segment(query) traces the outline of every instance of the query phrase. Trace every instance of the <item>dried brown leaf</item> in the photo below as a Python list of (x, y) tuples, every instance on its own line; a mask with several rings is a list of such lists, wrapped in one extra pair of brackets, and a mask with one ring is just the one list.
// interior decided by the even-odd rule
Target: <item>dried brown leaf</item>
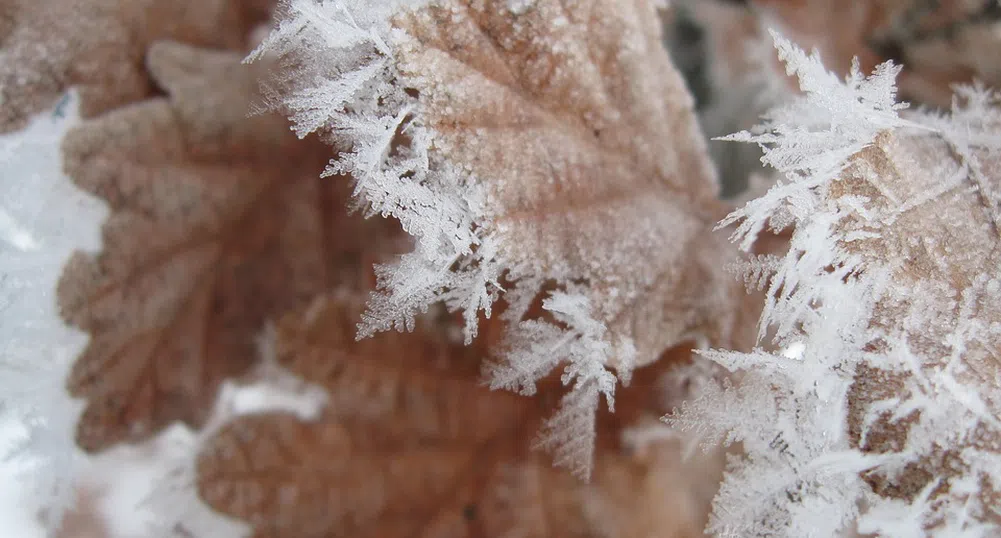
[(171, 39), (201, 46), (246, 50), (251, 28), (267, 21), (272, 0), (2, 0), (0, 7), (0, 133), (20, 128), (32, 114), (48, 106), (63, 92), (74, 85), (79, 89), (82, 101), (81, 112), (84, 117), (90, 117), (148, 96), (155, 89), (143, 66), (143, 59), (149, 46), (157, 40)]
[(589, 536), (698, 536), (711, 492), (693, 493), (694, 488), (714, 481), (716, 468), (699, 459), (690, 469), (683, 469), (674, 445), (658, 447), (642, 456), (631, 457), (609, 444), (603, 447), (591, 486), (551, 467), (546, 459), (527, 451), (528, 439), (552, 402), (486, 390), (478, 382), (475, 352), (449, 341), (443, 324), (425, 321), (414, 334), (389, 333), (355, 343), (352, 322), (361, 310), (361, 300), (342, 297), (321, 301), (302, 314), (288, 316), (277, 325), (275, 349), (279, 361), (307, 379), (327, 387), (331, 399), (328, 414), (316, 422), (302, 422), (290, 415), (271, 414), (239, 418), (219, 432), (201, 453), (198, 470), (200, 495), (215, 509), (253, 523), (257, 537), (412, 536)]
[(279, 117), (265, 116), (247, 117), (261, 71), (241, 65), (239, 54), (206, 51), (172, 42), (153, 45), (147, 63), (152, 77), (167, 95), (127, 106), (82, 124), (68, 135), (64, 144), (65, 168), (77, 185), (108, 202), (112, 212), (103, 229), (104, 251), (96, 255), (77, 253), (70, 259), (57, 289), (64, 319), (91, 335), (91, 341), (77, 361), (67, 384), (72, 395), (89, 400), (79, 425), (78, 442), (85, 450), (99, 450), (116, 442), (140, 440), (176, 419), (198, 427), (209, 411), (220, 381), (245, 371), (256, 357), (255, 338), (266, 321), (303, 304), (335, 284), (360, 285), (369, 278), (360, 271), (386, 241), (385, 224), (346, 216), (344, 183), (317, 179), (327, 154), (321, 145), (295, 140)]
[(482, 180), (486, 192), (485, 225), (500, 246), (499, 256), (514, 278), (551, 279), (562, 285), (582, 283), (595, 318), (604, 322), (614, 336), (631, 338), (638, 352), (637, 364), (647, 364), (692, 332), (704, 332), (720, 342), (727, 340), (729, 300), (713, 292), (727, 287), (727, 278), (719, 278), (718, 252), (731, 252), (724, 242), (706, 232), (722, 213), (716, 198), (718, 187), (692, 109), (692, 100), (660, 41), (660, 19), (652, 1), (566, 3), (553, 0), (538, 0), (523, 10), (509, 8), (508, 2), (440, 1), (396, 21), (413, 37), (399, 51), (399, 70), (420, 96), (422, 121), (435, 132), (434, 151), (455, 166)]

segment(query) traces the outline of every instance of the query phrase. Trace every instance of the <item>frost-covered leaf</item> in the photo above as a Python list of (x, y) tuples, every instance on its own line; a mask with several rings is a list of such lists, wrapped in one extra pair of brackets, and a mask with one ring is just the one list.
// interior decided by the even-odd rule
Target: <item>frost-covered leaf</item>
[[(894, 279), (871, 315), (871, 327), (878, 335), (865, 359), (866, 369), (858, 372), (850, 394), (848, 424), (854, 440), (863, 452), (905, 454), (907, 464), (873, 472), (868, 479), (880, 495), (915, 501), (923, 492), (931, 497), (926, 510), (916, 513), (917, 523), (933, 528), (956, 516), (955, 510), (963, 510), (971, 525), (1001, 522), (991, 511), (1001, 481), (990, 460), (1001, 450), (1001, 358), (998, 354), (1001, 304), (1001, 284), (991, 269), (1001, 263), (996, 193), (1001, 186), (997, 172), (998, 150), (980, 145), (967, 157), (949, 143), (950, 136), (887, 134), (878, 137), (875, 146), (858, 155), (834, 196), (866, 198), (865, 217), (845, 220), (845, 236), (862, 229), (867, 233), (844, 247), (860, 256), (863, 266), (886, 267)], [(1001, 130), (995, 130), (994, 148), (1001, 147)], [(969, 479), (976, 484), (971, 490), (957, 485)], [(958, 491), (948, 496), (945, 487)], [(942, 480), (942, 489), (932, 486)]]
[(367, 277), (357, 267), (375, 256), (386, 237), (378, 223), (346, 218), (343, 206), (347, 192), (342, 185), (316, 178), (325, 158), (321, 144), (299, 142), (289, 135), (281, 119), (273, 116), (246, 117), (261, 72), (241, 65), (237, 54), (207, 51), (180, 44), (159, 43), (150, 50), (148, 69), (166, 95), (131, 105), (83, 123), (69, 134), (64, 144), (66, 169), (79, 186), (106, 200), (113, 212), (103, 228), (104, 250), (96, 255), (77, 253), (67, 266), (59, 286), (59, 300), (65, 320), (91, 334), (91, 342), (79, 358), (68, 382), (71, 393), (90, 402), (79, 424), (78, 441), (86, 450), (98, 450), (116, 442), (139, 440), (177, 419), (197, 427), (208, 413), (220, 381), (243, 372), (255, 359), (255, 338), (266, 321), (338, 283), (363, 282)]
[[(545, 457), (529, 450), (529, 440), (554, 401), (541, 396), (529, 398), (489, 390), (479, 384), (478, 348), (459, 346), (442, 320), (419, 319), (414, 333), (390, 333), (355, 342), (353, 325), (364, 305), (361, 296), (344, 295), (322, 299), (299, 314), (286, 316), (276, 325), (275, 350), (279, 363), (329, 391), (330, 407), (318, 421), (301, 421), (290, 415), (268, 414), (241, 418), (225, 427), (205, 448), (200, 458), (198, 487), (202, 498), (219, 511), (251, 522), (256, 537), (419, 536), (594, 536), (697, 536), (701, 527), (701, 509), (715, 470), (703, 457), (681, 464), (674, 441), (653, 442), (643, 453), (627, 454), (607, 437), (600, 447), (592, 484), (585, 485), (568, 474), (553, 469)], [(644, 416), (643, 398), (622, 401), (619, 418)], [(650, 369), (640, 372), (638, 382), (649, 381)], [(610, 434), (621, 431), (621, 423), (608, 424)], [(655, 394), (656, 384), (641, 384)]]
[(51, 106), (70, 87), (77, 87), (81, 97), (81, 115), (90, 117), (145, 97), (156, 89), (143, 68), (143, 59), (149, 46), (156, 40), (170, 39), (201, 46), (245, 50), (251, 28), (267, 20), (272, 0), (5, 0), (0, 8), (0, 132), (20, 129), (31, 115)]
[[(593, 412), (600, 392), (612, 398), (611, 368), (624, 375), (632, 365), (648, 364), (677, 342), (698, 335), (719, 342), (730, 341), (736, 302), (743, 300), (720, 269), (725, 245), (705, 230), (720, 214), (715, 179), (685, 86), (662, 47), (656, 1), (525, 2), (448, 0), (424, 2), (359, 2), (295, 0), (287, 6), (286, 17), (262, 48), (285, 56), (284, 105), (300, 134), (316, 129), (352, 150), (341, 154), (327, 172), (352, 174), (359, 202), (371, 212), (394, 217), (416, 238), (416, 248), (395, 264), (377, 268), (379, 286), (359, 327), (361, 337), (390, 329), (413, 329), (415, 316), (438, 300), (465, 316), (467, 342), (475, 336), (480, 313), (490, 316), (492, 303), (503, 294), (509, 295), (505, 319), (513, 326), (507, 361), (518, 375), (497, 385), (527, 387), (559, 365), (568, 364), (567, 382), (602, 379), (597, 391), (591, 381), (576, 384), (596, 397), (571, 397), (581, 403), (579, 419)], [(588, 306), (575, 320), (595, 330), (587, 334), (563, 320), (523, 320), (528, 307), (545, 286)], [(561, 433), (566, 439), (594, 435), (584, 420), (573, 420), (574, 428)], [(543, 343), (573, 345), (587, 341), (587, 350), (551, 349)], [(534, 351), (518, 340), (528, 326)], [(588, 461), (566, 462), (586, 474)]]
[(634, 340), (638, 364), (646, 364), (698, 323), (699, 303), (682, 282), (697, 288), (699, 278), (685, 273), (694, 263), (694, 242), (701, 247), (709, 241), (701, 232), (718, 207), (715, 202), (716, 184), (691, 111), (691, 100), (659, 42), (659, 27), (653, 5), (642, 1), (624, 5), (600, 1), (568, 5), (542, 1), (517, 14), (502, 2), (486, 3), (445, 2), (431, 6), (401, 23), (414, 37), (402, 44), (400, 70), (420, 95), (419, 110), (424, 126), (431, 130), (436, 155), (474, 176), (484, 198), (475, 219), (483, 228), (484, 243), (496, 245), (495, 263), (509, 271), (507, 278), (548, 278), (562, 284), (587, 283), (574, 291), (588, 297), (593, 316), (616, 336)]
[(741, 372), (735, 385), (711, 388), (670, 421), (713, 438), (742, 442), (746, 455), (732, 461), (716, 501), (709, 530), (751, 536), (835, 536), (852, 527), (903, 536), (994, 536), (999, 525), (997, 453), (1001, 450), (1001, 395), (998, 388), (1001, 285), (993, 271), (999, 262), (997, 162), (1001, 143), (995, 94), (979, 88), (962, 89), (951, 114), (900, 116), (893, 83), (898, 68), (882, 64), (867, 78), (854, 69), (843, 81), (825, 71), (817, 56), (808, 56), (777, 36), (776, 45), (806, 95), (772, 112), (765, 125), (731, 138), (759, 143), (766, 154), (763, 160), (784, 175), (771, 190), (730, 215), (724, 223), (740, 223), (733, 238), (748, 247), (763, 230), (791, 229), (788, 252), (774, 261), (759, 333), (763, 348), (750, 353), (714, 351), (704, 355), (731, 370)]

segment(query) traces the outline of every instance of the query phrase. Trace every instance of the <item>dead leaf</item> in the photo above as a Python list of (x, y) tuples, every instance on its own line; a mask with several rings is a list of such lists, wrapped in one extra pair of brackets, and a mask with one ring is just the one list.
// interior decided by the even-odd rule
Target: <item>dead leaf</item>
[(251, 28), (268, 21), (272, 0), (3, 0), (0, 4), (0, 112), (0, 133), (21, 128), (31, 115), (51, 105), (60, 94), (75, 85), (81, 93), (81, 115), (90, 117), (145, 98), (155, 90), (143, 66), (143, 60), (150, 45), (157, 40), (171, 39), (201, 46), (246, 51)]
[[(310, 381), (326, 387), (331, 399), (327, 414), (316, 422), (302, 422), (290, 415), (270, 414), (240, 418), (222, 429), (202, 451), (198, 468), (200, 496), (217, 510), (253, 523), (257, 537), (412, 536), (631, 536), (699, 536), (712, 491), (693, 494), (698, 484), (714, 483), (718, 469), (697, 456), (685, 470), (674, 444), (663, 445), (638, 458), (627, 455), (613, 443), (603, 445), (590, 486), (552, 467), (546, 458), (528, 450), (530, 436), (555, 402), (487, 390), (478, 383), (477, 349), (463, 347), (447, 336), (448, 326), (423, 319), (416, 333), (386, 333), (356, 343), (353, 324), (363, 305), (359, 295), (322, 300), (302, 313), (285, 317), (277, 326), (275, 345), (279, 362)], [(634, 406), (633, 415), (656, 416), (659, 410)]]
[[(277, 54), (289, 65), (285, 101), (297, 130), (323, 132), (333, 140), (352, 145), (330, 169), (356, 175), (360, 204), (401, 219), (418, 238), (416, 249), (395, 265), (379, 267), (379, 287), (358, 327), (362, 338), (391, 328), (411, 330), (416, 315), (438, 300), (465, 316), (467, 341), (475, 337), (478, 312), (490, 316), (493, 300), (504, 294), (509, 337), (488, 369), (492, 385), (532, 394), (536, 381), (565, 366), (564, 382), (574, 386), (557, 415), (547, 423), (541, 437), (561, 462), (585, 477), (589, 471), (595, 416), (603, 393), (611, 407), (617, 381), (626, 382), (630, 368), (655, 362), (663, 351), (690, 340), (740, 348), (737, 324), (745, 293), (722, 268), (735, 249), (709, 230), (726, 213), (688, 91), (662, 44), (658, 2), (648, 0), (579, 2), (436, 0), (414, 9), (369, 5), (359, 24), (349, 3), (331, 2), (318, 9), (306, 0), (290, 3), (286, 18), (262, 48)], [(545, 308), (549, 317), (526, 319), (526, 308), (545, 291), (552, 291)], [(410, 132), (409, 145), (390, 146)]]
[(198, 427), (208, 414), (220, 381), (244, 372), (256, 360), (255, 338), (266, 322), (336, 285), (361, 285), (370, 278), (358, 267), (370, 267), (390, 235), (386, 223), (346, 217), (344, 206), (347, 196), (346, 182), (317, 179), (328, 154), (323, 145), (295, 140), (281, 119), (270, 115), (247, 118), (261, 71), (240, 64), (240, 54), (208, 51), (173, 43), (160, 43), (151, 47), (147, 63), (152, 77), (167, 95), (130, 105), (81, 124), (64, 140), (65, 168), (77, 185), (107, 201), (112, 212), (103, 229), (104, 251), (96, 255), (77, 253), (69, 261), (57, 290), (64, 319), (91, 335), (90, 343), (77, 361), (68, 382), (70, 393), (90, 401), (79, 423), (78, 444), (88, 451), (100, 450), (116, 442), (141, 440), (176, 419)]
[(398, 67), (419, 96), (423, 121), (435, 132), (434, 151), (450, 163), (482, 180), (486, 191), (486, 225), (497, 240), (511, 278), (551, 279), (561, 285), (581, 283), (596, 319), (604, 321), (614, 336), (631, 338), (638, 352), (638, 365), (647, 364), (692, 332), (705, 332), (720, 343), (728, 340), (730, 295), (713, 292), (727, 287), (730, 279), (720, 275), (715, 253), (732, 252), (723, 240), (706, 232), (725, 211), (716, 198), (718, 188), (692, 108), (692, 100), (660, 41), (660, 21), (653, 2), (592, 2), (569, 5), (553, 0), (538, 0), (522, 10), (509, 8), (508, 3), (449, 0), (436, 3), (396, 21), (414, 38), (400, 46)]

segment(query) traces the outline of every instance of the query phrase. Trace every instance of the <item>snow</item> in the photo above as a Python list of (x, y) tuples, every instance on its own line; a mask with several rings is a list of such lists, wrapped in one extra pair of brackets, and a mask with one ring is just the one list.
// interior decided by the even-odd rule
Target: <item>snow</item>
[[(24, 473), (31, 469), (22, 461), (0, 460), (0, 535), (21, 538), (44, 538), (45, 530), (36, 515), (38, 506), (29, 495), (25, 494), (23, 483)], [(26, 428), (20, 421), (10, 416), (6, 416), (0, 422), (0, 451), (6, 451), (18, 439), (26, 435)]]
[(70, 365), (85, 343), (85, 334), (67, 328), (59, 318), (54, 294), (64, 261), (75, 248), (94, 249), (100, 247), (99, 226), (107, 212), (99, 202), (79, 191), (62, 175), (59, 145), (64, 134), (78, 122), (76, 95), (69, 94), (52, 110), (39, 114), (23, 131), (0, 136), (0, 260), (0, 357), (3, 412), (10, 424), (26, 426), (11, 449), (11, 464), (31, 469), (26, 503), (37, 509), (46, 505), (55, 518), (72, 503), (73, 493), (70, 484), (81, 460), (73, 439), (75, 420), (82, 407), (68, 397), (62, 384)]
[[(85, 335), (66, 326), (59, 316), (54, 294), (64, 263), (74, 249), (100, 250), (100, 226), (108, 213), (102, 203), (77, 189), (61, 171), (60, 145), (65, 133), (79, 122), (76, 95), (69, 94), (52, 110), (41, 113), (23, 130), (0, 137), (0, 369), (0, 537), (41, 538), (56, 529), (64, 511), (72, 509), (79, 491), (99, 496), (96, 516), (106, 524), (111, 538), (142, 538), (173, 535), (173, 526), (182, 518), (196, 536), (234, 537), (246, 534), (246, 525), (216, 515), (196, 498), (190, 473), (199, 445), (214, 429), (197, 433), (176, 424), (143, 445), (117, 447), (94, 457), (85, 454), (74, 444), (75, 424), (82, 405), (69, 397), (62, 385), (70, 367), (87, 342)], [(225, 384), (214, 420), (217, 426), (237, 415), (274, 409), (285, 409), (305, 418), (315, 416), (325, 399), (316, 387), (305, 387), (281, 372), (265, 372), (268, 381), (241, 387)], [(274, 370), (266, 332), (261, 340), (265, 366)]]

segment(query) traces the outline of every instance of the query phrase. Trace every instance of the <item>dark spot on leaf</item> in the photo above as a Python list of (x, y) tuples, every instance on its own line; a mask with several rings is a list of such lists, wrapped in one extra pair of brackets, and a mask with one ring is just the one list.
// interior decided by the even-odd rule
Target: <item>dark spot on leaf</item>
[(475, 504), (467, 504), (463, 509), (463, 514), (464, 518), (468, 521), (472, 521), (476, 519), (477, 513), (477, 509)]

